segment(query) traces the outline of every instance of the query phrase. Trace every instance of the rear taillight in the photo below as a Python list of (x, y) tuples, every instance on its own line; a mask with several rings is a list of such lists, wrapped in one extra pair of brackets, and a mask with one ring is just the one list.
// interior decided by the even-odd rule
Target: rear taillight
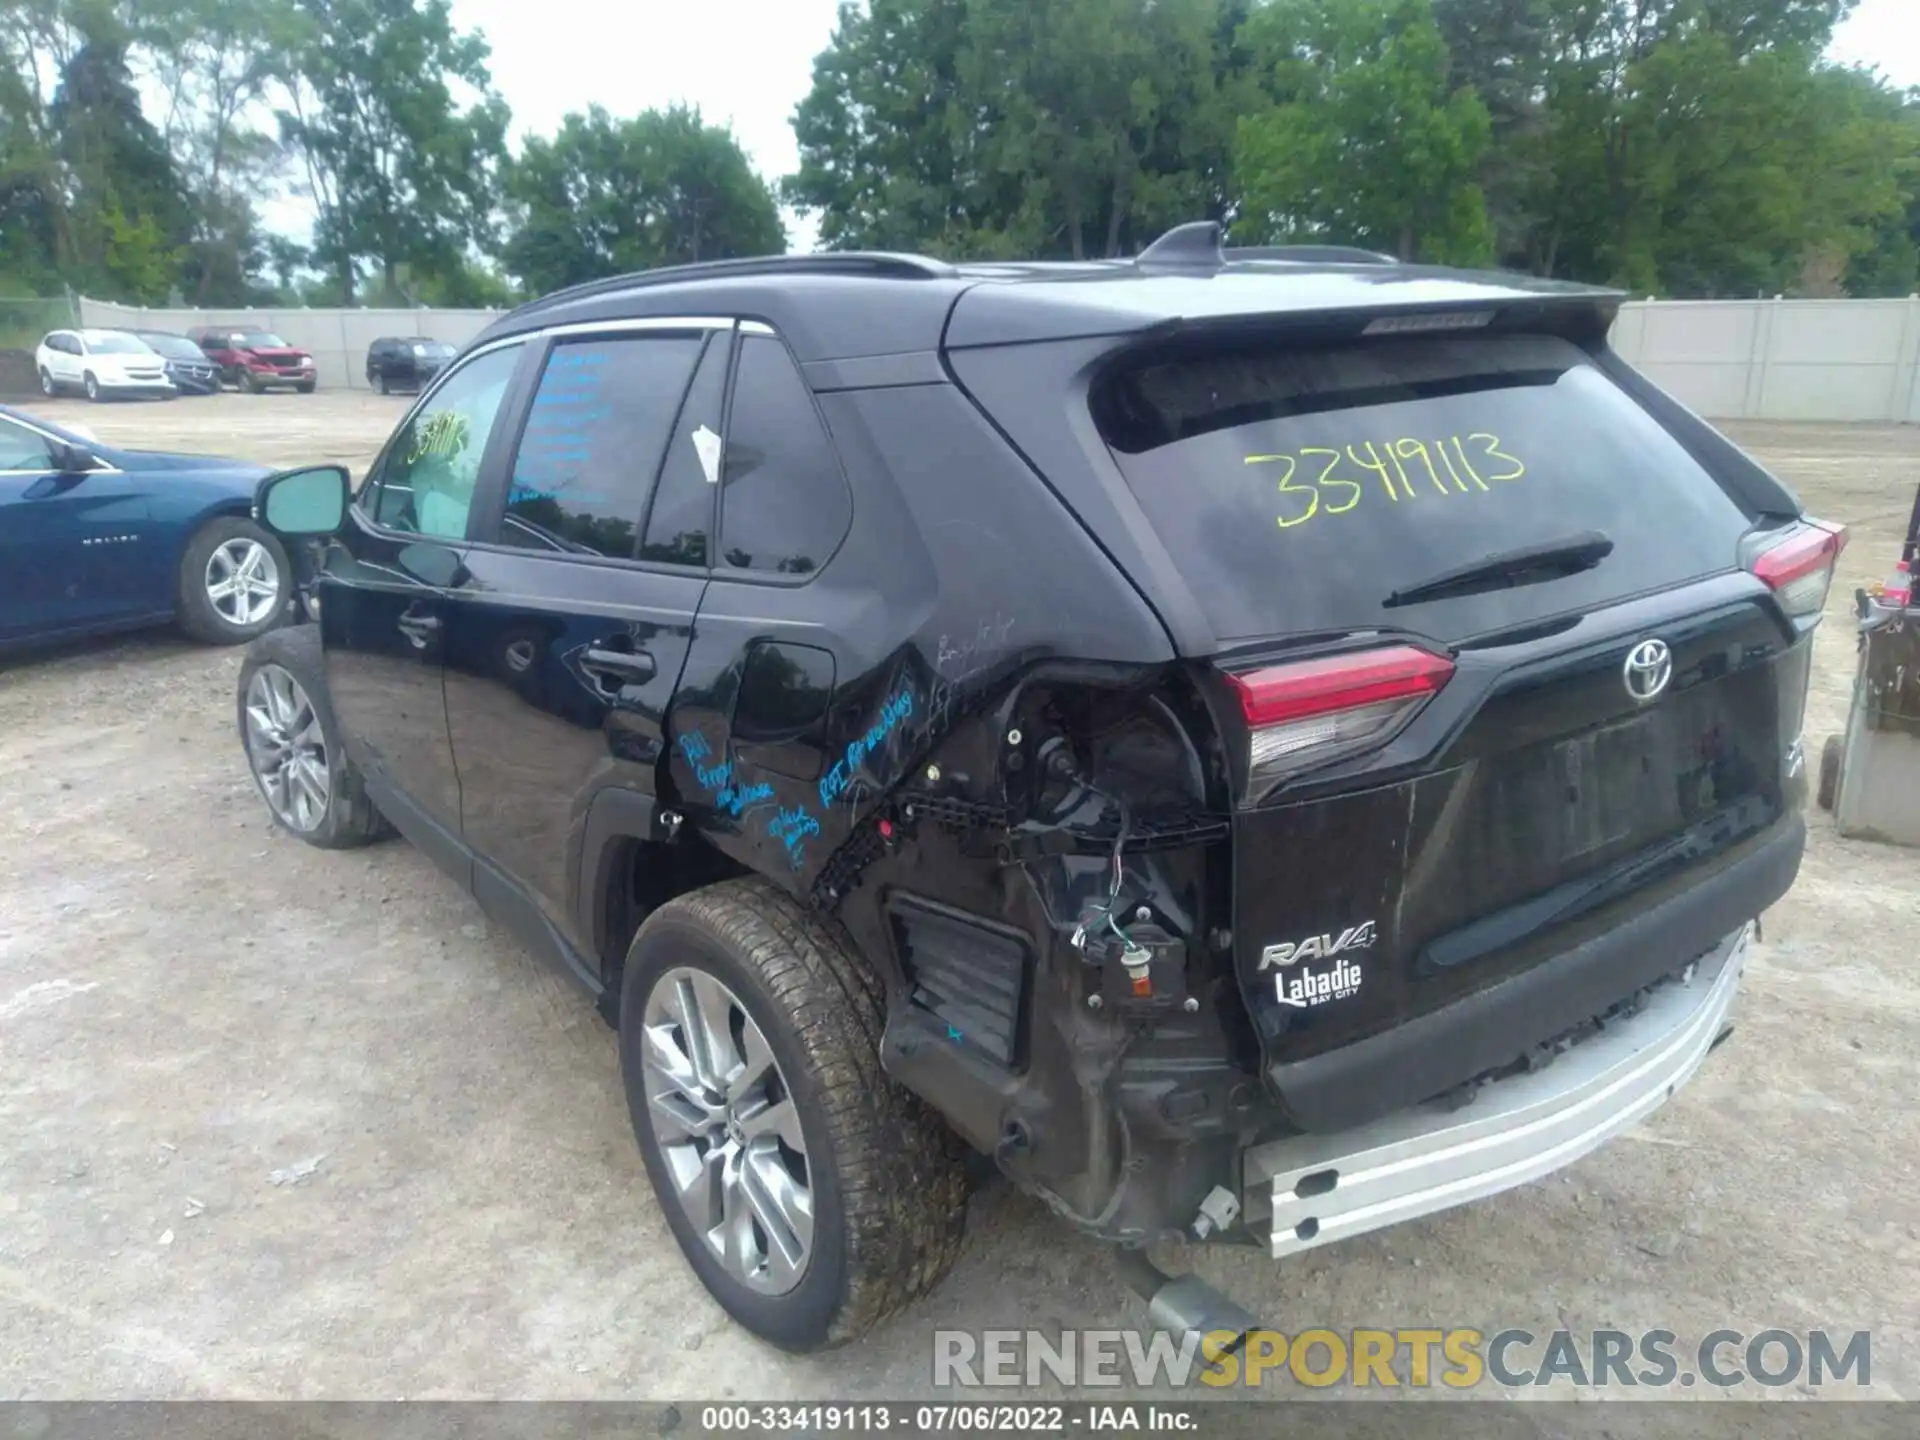
[(1250, 779), (1262, 787), (1299, 770), (1357, 751), (1386, 738), (1445, 685), (1455, 671), (1451, 660), (1411, 646), (1392, 646), (1306, 660), (1227, 676), (1238, 694), (1250, 732)]
[(1820, 616), (1833, 580), (1837, 560), (1846, 543), (1847, 533), (1843, 527), (1806, 523), (1793, 527), (1751, 559), (1749, 568), (1773, 590), (1782, 607), (1796, 620)]

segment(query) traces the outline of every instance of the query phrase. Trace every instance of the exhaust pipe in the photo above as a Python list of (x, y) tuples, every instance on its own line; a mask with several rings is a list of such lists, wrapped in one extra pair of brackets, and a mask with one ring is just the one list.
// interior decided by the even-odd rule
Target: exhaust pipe
[(1191, 1273), (1175, 1277), (1160, 1270), (1140, 1249), (1120, 1249), (1116, 1262), (1127, 1285), (1147, 1302), (1148, 1318), (1154, 1327), (1178, 1337), (1193, 1334), (1204, 1344), (1208, 1337), (1224, 1333), (1231, 1338), (1207, 1357), (1211, 1359), (1240, 1351), (1249, 1333), (1261, 1325), (1256, 1317), (1200, 1277)]

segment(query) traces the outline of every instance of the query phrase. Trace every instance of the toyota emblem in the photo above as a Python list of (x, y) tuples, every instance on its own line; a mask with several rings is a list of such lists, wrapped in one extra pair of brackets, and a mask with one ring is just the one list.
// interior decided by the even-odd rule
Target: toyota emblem
[(1672, 654), (1667, 642), (1657, 639), (1650, 639), (1637, 644), (1629, 653), (1624, 664), (1624, 680), (1627, 691), (1636, 701), (1647, 702), (1657, 698), (1668, 686), (1672, 673)]

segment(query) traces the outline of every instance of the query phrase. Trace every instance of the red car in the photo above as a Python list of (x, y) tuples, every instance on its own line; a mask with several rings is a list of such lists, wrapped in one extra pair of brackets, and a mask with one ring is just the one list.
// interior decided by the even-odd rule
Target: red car
[(318, 378), (312, 355), (289, 345), (275, 333), (242, 325), (197, 327), (186, 333), (220, 369), (222, 380), (255, 394), (277, 386), (290, 386), (302, 393), (313, 393)]

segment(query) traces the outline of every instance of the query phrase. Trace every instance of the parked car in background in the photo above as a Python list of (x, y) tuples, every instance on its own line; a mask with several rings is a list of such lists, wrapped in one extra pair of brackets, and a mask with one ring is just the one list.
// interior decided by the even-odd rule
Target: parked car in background
[(454, 346), (430, 337), (411, 337), (383, 337), (375, 340), (369, 348), (366, 363), (366, 375), (369, 386), (384, 395), (396, 390), (419, 390), (450, 363), (457, 351)]
[(82, 329), (51, 331), (36, 349), (36, 366), (42, 393), (51, 398), (63, 392), (81, 391), (94, 402), (116, 395), (144, 395), (170, 398), (176, 393), (161, 357), (141, 339), (124, 331)]
[(179, 393), (193, 395), (210, 395), (221, 391), (220, 369), (193, 341), (182, 335), (163, 331), (138, 330), (131, 332), (159, 355), (164, 363), (166, 373)]
[(289, 344), (273, 332), (243, 325), (222, 325), (192, 328), (187, 335), (220, 369), (223, 381), (257, 394), (273, 387), (289, 386), (303, 393), (313, 393), (318, 380), (311, 354)]
[(0, 650), (175, 621), (196, 640), (228, 645), (257, 637), (283, 620), (298, 587), (286, 547), (249, 517), (254, 491), (266, 468), (235, 460), (128, 450), (105, 446), (82, 432), (0, 405)]

